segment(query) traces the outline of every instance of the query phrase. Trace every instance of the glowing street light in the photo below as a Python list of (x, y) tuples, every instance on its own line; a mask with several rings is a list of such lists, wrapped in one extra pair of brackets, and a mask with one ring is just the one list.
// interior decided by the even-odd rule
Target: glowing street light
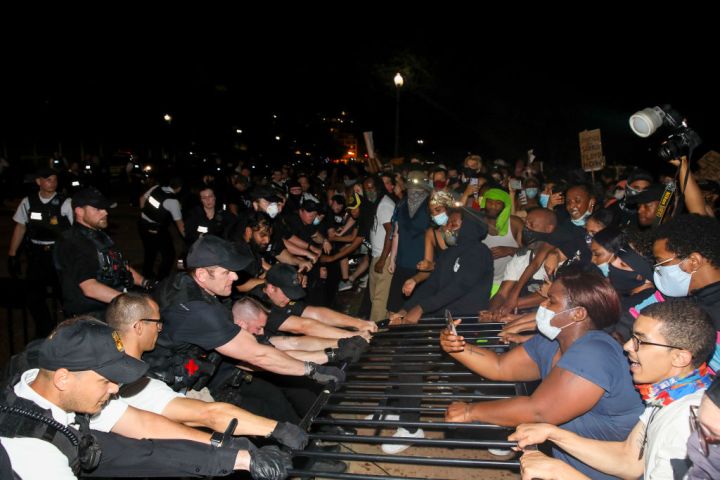
[(400, 105), (400, 89), (404, 84), (404, 80), (401, 74), (398, 72), (395, 76), (393, 80), (396, 87), (396, 105), (395, 128), (395, 135), (394, 154), (395, 158), (399, 156), (399, 139)]

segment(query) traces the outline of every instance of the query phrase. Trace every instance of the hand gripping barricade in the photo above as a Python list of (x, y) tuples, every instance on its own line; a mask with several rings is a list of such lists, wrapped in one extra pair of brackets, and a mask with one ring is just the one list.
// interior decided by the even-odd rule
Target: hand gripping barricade
[[(377, 464), (398, 464), (420, 471), (425, 467), (442, 467), (448, 478), (466, 478), (480, 468), (519, 470), (519, 460), (507, 460), (483, 459), (489, 456), (480, 452), (489, 448), (508, 449), (517, 444), (505, 440), (513, 429), (488, 424), (443, 422), (443, 417), (449, 402), (494, 400), (528, 394), (524, 383), (485, 381), (443, 353), (439, 345), (439, 334), (446, 326), (445, 318), (425, 317), (416, 325), (401, 325), (375, 335), (368, 350), (357, 363), (346, 367), (347, 381), (336, 389), (323, 391), (300, 425), (310, 431), (311, 448), (294, 452), (294, 458), (318, 458), (376, 464), (378, 474), (356, 473), (320, 473), (297, 469), (289, 472), (290, 476), (347, 479), (397, 479), (420, 478), (389, 468), (380, 468)], [(476, 318), (465, 318), (466, 323), (457, 326), (457, 330), (466, 340), (481, 348), (508, 349), (499, 342), (500, 323), (478, 323)], [(376, 447), (382, 444), (410, 444), (414, 446), (435, 448), (433, 455), (423, 454), (421, 448), (408, 455), (390, 455), (376, 454)], [(410, 438), (392, 437), (382, 431), (391, 433), (399, 427), (435, 432), (426, 438)], [(320, 432), (326, 426), (351, 427), (370, 431), (363, 434), (345, 435)], [(343, 447), (340, 452), (328, 452), (311, 447), (319, 442), (339, 442)], [(405, 413), (415, 414), (421, 420), (410, 422), (401, 420)], [(386, 414), (400, 414), (401, 421), (387, 420)], [(466, 450), (460, 459), (456, 449)], [(426, 478), (438, 478), (436, 472)], [(367, 472), (367, 467), (355, 470)]]

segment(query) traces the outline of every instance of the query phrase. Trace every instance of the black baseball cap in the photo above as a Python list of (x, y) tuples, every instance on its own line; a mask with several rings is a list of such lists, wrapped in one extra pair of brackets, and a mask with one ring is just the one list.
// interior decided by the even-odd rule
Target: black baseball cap
[(660, 184), (651, 184), (647, 189), (640, 192), (627, 198), (626, 201), (629, 204), (643, 204), (652, 202), (656, 201), (660, 201), (665, 190), (665, 186)]
[(186, 265), (190, 268), (198, 268), (215, 266), (219, 266), (231, 271), (239, 271), (244, 269), (250, 265), (254, 260), (251, 256), (242, 254), (232, 243), (214, 235), (203, 235), (191, 245), (186, 261)]
[(107, 209), (111, 208), (112, 204), (101, 192), (94, 187), (88, 187), (81, 190), (74, 194), (72, 198), (72, 207), (79, 207), (90, 206), (99, 209)]
[(122, 384), (133, 383), (144, 375), (148, 369), (148, 364), (132, 357), (126, 353), (121, 339), (118, 333), (107, 325), (96, 319), (78, 319), (75, 323), (58, 327), (54, 333), (44, 341), (40, 347), (38, 360), (40, 368), (53, 371), (64, 368), (70, 371), (83, 371), (92, 370), (113, 383)]
[(264, 199), (271, 203), (281, 201), (280, 197), (275, 190), (266, 186), (256, 186), (251, 192), (251, 196), (253, 200)]
[(307, 294), (300, 284), (298, 277), (297, 271), (294, 266), (280, 263), (276, 263), (268, 272), (266, 278), (266, 283), (267, 283), (280, 288), (287, 297), (292, 300), (297, 300), (304, 297)]
[(628, 174), (627, 181), (628, 185), (638, 180), (643, 180), (647, 181), (651, 183), (654, 181), (653, 176), (650, 172), (642, 169), (635, 169)]
[(47, 178), (54, 175), (58, 175), (58, 171), (56, 169), (48, 167), (40, 167), (35, 173), (35, 178)]

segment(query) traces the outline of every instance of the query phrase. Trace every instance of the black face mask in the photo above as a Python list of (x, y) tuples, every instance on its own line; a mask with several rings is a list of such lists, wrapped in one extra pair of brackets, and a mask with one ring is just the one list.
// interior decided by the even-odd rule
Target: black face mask
[(463, 175), (468, 179), (469, 179), (476, 176), (475, 175), (478, 173), (476, 171), (466, 167), (462, 170)]
[(531, 230), (526, 226), (524, 226), (522, 232), (522, 240), (526, 247), (538, 241), (547, 241), (549, 234), (544, 232), (540, 232)]
[(634, 289), (644, 284), (645, 280), (635, 271), (628, 271), (617, 268), (612, 265), (609, 265), (609, 279), (614, 289), (620, 294), (628, 293)]

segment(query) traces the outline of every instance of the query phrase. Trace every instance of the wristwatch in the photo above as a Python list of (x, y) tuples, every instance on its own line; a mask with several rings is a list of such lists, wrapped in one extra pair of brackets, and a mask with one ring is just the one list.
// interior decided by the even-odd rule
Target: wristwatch
[(326, 348), (325, 347), (324, 352), (327, 356), (328, 360), (328, 362), (330, 362), (334, 361), (337, 357), (337, 350), (332, 348)]
[(221, 447), (224, 439), (224, 433), (217, 432), (213, 432), (210, 439), (211, 445), (214, 447)]

